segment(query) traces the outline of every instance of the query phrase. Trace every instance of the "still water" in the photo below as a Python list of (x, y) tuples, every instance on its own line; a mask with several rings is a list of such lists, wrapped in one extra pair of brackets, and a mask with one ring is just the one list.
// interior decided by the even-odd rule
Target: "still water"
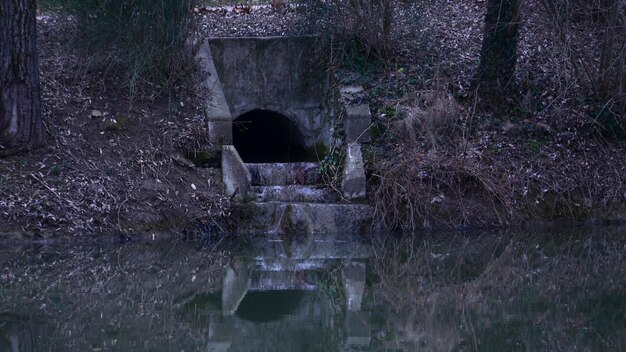
[(545, 232), (431, 233), (400, 238), (378, 235), (365, 239), (336, 235), (301, 237), (258, 236), (237, 244), (201, 244), (191, 241), (30, 245), (0, 245), (0, 351), (439, 351), (626, 351), (626, 228), (590, 228)]

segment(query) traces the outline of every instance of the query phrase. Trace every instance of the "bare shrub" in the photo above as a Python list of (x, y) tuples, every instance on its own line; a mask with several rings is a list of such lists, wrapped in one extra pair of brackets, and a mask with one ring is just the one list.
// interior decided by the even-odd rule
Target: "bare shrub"
[(418, 92), (410, 105), (404, 109), (405, 114), (403, 118), (393, 123), (393, 132), (403, 140), (412, 145), (424, 140), (428, 142), (432, 148), (436, 148), (450, 140), (450, 133), (454, 130), (459, 128), (457, 122), (460, 116), (460, 107), (452, 95), (442, 90), (428, 90)]
[[(573, 87), (582, 87), (597, 101), (593, 114), (593, 126), (603, 134), (613, 136), (626, 136), (626, 74), (625, 70), (626, 54), (626, 15), (623, 0), (596, 0), (592, 1), (572, 0), (540, 0), (559, 39), (557, 43), (566, 59), (560, 61), (559, 76), (565, 77), (560, 94), (564, 94)], [(591, 33), (594, 39), (585, 46), (574, 46), (581, 33), (586, 34)]]
[(414, 151), (400, 154), (402, 158), (381, 166), (376, 176), (379, 183), (373, 195), (375, 223), (386, 229), (399, 229), (411, 231), (420, 228), (433, 228), (446, 227), (450, 224), (457, 224), (458, 226), (507, 222), (508, 204), (507, 186), (498, 183), (496, 179), (478, 165), (453, 156), (432, 152), (422, 153)]
[(78, 42), (92, 57), (91, 68), (103, 69), (107, 72), (119, 75), (123, 78), (123, 84), (131, 88), (132, 93), (149, 86), (153, 91), (169, 87), (187, 75), (193, 66), (193, 58), (192, 51), (187, 44), (193, 32), (194, 23), (192, 11), (194, 0), (163, 0), (156, 2), (152, 0), (121, 1), (117, 0), (60, 0), (64, 9), (72, 14), (78, 25)]
[(450, 224), (468, 225), (505, 222), (509, 204), (508, 187), (500, 183), (474, 160), (466, 155), (460, 107), (452, 95), (438, 81), (432, 90), (418, 91), (404, 106), (399, 108), (401, 119), (390, 122), (391, 131), (401, 145), (392, 158), (388, 160), (375, 171), (377, 186), (373, 193), (373, 199), (376, 221), (382, 228), (392, 229), (413, 230), (419, 228), (429, 228), (446, 227)]
[[(316, 17), (322, 14), (327, 17), (328, 21), (326, 30), (330, 30), (331, 34), (339, 36), (346, 42), (352, 39), (357, 40), (363, 47), (366, 51), (366, 56), (370, 54), (374, 54), (381, 57), (388, 57), (389, 51), (390, 34), (393, 21), (393, 13), (395, 6), (396, 0), (330, 0), (322, 4), (316, 1), (312, 1), (312, 5), (316, 7), (321, 11), (316, 12)], [(312, 18), (312, 23), (318, 23), (320, 18)]]

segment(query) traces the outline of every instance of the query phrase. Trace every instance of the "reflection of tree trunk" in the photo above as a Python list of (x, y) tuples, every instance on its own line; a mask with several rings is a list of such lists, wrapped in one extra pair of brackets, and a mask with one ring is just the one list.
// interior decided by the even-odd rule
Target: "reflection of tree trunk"
[(1, 0), (0, 6), (0, 157), (38, 146), (43, 143), (44, 135), (41, 119), (40, 93), (36, 44), (36, 7), (35, 0)]
[(482, 91), (488, 96), (492, 94), (500, 95), (510, 83), (514, 76), (517, 54), (517, 47), (520, 17), (520, 10), (521, 0), (488, 0), (487, 11), (485, 18), (485, 27), (482, 45), (480, 63), (478, 74), (478, 83)]
[[(619, 89), (617, 97), (618, 105), (618, 113), (622, 115), (622, 116), (626, 116), (626, 58), (626, 39), (623, 40), (623, 42), (619, 58), (618, 75)], [(622, 24), (622, 34), (625, 39), (626, 37), (626, 23)], [(625, 18), (623, 22), (626, 22)]]
[(33, 335), (28, 322), (17, 316), (9, 314), (0, 314), (0, 351), (15, 352), (35, 351), (35, 344), (33, 340)]

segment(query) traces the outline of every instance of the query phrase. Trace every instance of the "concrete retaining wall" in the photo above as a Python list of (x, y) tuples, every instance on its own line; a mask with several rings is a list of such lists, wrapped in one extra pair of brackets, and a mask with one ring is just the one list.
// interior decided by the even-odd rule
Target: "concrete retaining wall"
[(330, 124), (324, 117), (325, 113), (328, 78), (328, 70), (314, 56), (317, 38), (313, 37), (270, 37), (242, 38), (212, 38), (208, 39), (213, 59), (232, 118), (236, 118), (244, 113), (257, 109), (267, 109), (283, 114), (297, 125), (304, 138), (305, 145), (310, 148), (319, 143), (328, 145), (331, 137)]

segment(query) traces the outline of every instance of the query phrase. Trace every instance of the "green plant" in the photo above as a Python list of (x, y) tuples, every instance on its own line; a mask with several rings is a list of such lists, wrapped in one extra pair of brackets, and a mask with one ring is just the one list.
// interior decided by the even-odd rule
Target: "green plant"
[(536, 153), (539, 151), (540, 143), (535, 139), (530, 139), (526, 141), (526, 145), (532, 153)]
[(334, 150), (327, 154), (319, 164), (318, 169), (318, 173), (327, 178), (332, 179), (336, 178), (340, 171), (341, 167), (341, 162), (343, 158), (339, 153), (335, 152), (338, 149), (334, 149)]
[(343, 162), (345, 155), (345, 151), (335, 146), (331, 148), (331, 149), (320, 162), (317, 171), (321, 177), (323, 182), (330, 187), (335, 190), (339, 192), (341, 179), (341, 173), (343, 169)]

